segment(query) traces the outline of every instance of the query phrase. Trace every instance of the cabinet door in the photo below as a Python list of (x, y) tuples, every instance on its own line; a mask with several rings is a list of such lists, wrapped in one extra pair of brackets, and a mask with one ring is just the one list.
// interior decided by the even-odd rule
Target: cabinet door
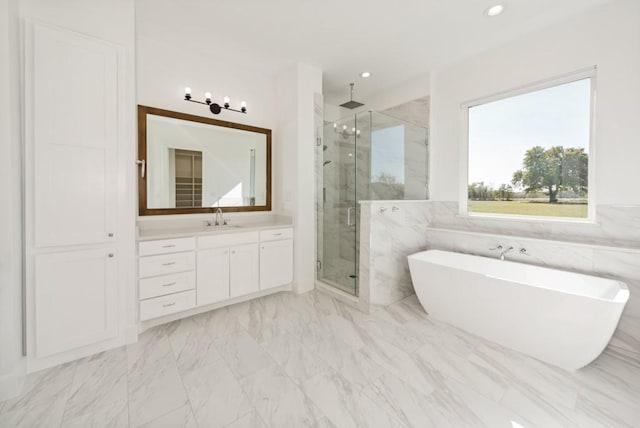
[(109, 249), (99, 249), (39, 255), (35, 256), (35, 331), (37, 356), (41, 357), (91, 344), (114, 337), (117, 333), (117, 265), (114, 251)]
[(236, 297), (252, 293), (259, 291), (258, 263), (259, 263), (258, 243), (235, 246), (231, 247), (230, 262), (230, 291), (231, 297)]
[(228, 299), (230, 294), (229, 287), (230, 269), (229, 252), (229, 248), (217, 248), (213, 249), (203, 250), (198, 251), (197, 260), (197, 305), (201, 306)]
[(260, 256), (260, 289), (263, 290), (288, 284), (293, 281), (293, 240), (282, 240), (280, 241), (263, 242), (261, 245)]
[(27, 133), (28, 148), (32, 150), (33, 164), (27, 162), (28, 189), (32, 189), (34, 237), (36, 247), (103, 243), (115, 240), (116, 212), (118, 205), (117, 147), (118, 139), (117, 104), (118, 88), (117, 75), (118, 71), (117, 48), (107, 43), (65, 30), (36, 24), (33, 30), (33, 47), (27, 50), (27, 82), (28, 100)]

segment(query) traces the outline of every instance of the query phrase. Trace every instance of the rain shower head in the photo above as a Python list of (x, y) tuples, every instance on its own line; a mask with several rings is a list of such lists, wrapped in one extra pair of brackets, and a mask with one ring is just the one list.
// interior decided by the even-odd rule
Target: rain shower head
[(354, 83), (350, 83), (350, 92), (351, 94), (350, 101), (344, 103), (339, 106), (342, 107), (350, 109), (354, 109), (362, 106), (365, 104), (353, 100), (353, 95)]

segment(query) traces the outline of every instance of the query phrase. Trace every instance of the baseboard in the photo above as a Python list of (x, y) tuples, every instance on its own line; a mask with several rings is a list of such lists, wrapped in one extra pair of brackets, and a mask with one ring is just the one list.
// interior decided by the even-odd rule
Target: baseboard
[(25, 364), (23, 360), (17, 364), (17, 368), (11, 373), (0, 377), (0, 402), (17, 396), (21, 394), (23, 388), (26, 375), (25, 370)]
[(137, 324), (133, 325), (131, 325), (126, 328), (125, 334), (125, 338), (126, 344), (130, 344), (135, 343), (138, 341), (139, 332), (139, 328)]

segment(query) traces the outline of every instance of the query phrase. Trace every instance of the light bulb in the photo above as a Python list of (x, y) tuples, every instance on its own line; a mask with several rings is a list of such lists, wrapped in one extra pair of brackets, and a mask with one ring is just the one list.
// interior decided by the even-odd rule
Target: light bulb
[(224, 97), (224, 102), (225, 104), (229, 104), (230, 100), (230, 98), (228, 97)]
[(334, 129), (337, 128), (337, 123), (334, 123), (333, 126)]
[(246, 101), (242, 101), (241, 104), (241, 108), (246, 108), (247, 106), (247, 105)]
[(185, 87), (185, 90), (184, 88), (185, 95), (190, 95), (191, 93), (191, 88), (189, 87)]
[(354, 128), (356, 127), (352, 128), (352, 132), (355, 132), (356, 129)]
[(500, 14), (504, 11), (504, 6), (500, 4), (497, 4), (485, 10), (486, 15), (491, 17), (496, 16)]
[(346, 130), (347, 128), (347, 126), (345, 125), (343, 125), (343, 130)]
[(206, 92), (205, 95), (205, 99), (210, 100), (212, 96), (213, 95), (209, 92)]

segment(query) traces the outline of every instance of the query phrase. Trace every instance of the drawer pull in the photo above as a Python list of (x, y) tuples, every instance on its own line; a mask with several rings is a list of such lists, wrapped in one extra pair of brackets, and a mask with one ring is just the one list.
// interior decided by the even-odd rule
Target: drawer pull
[(165, 245), (161, 247), (163, 248), (172, 248), (176, 246), (175, 244), (169, 244), (171, 245)]
[(172, 302), (172, 303), (161, 305), (166, 308), (166, 307), (170, 307), (175, 305), (176, 303), (177, 302)]
[(172, 283), (163, 284), (162, 287), (168, 287), (173, 286), (177, 284), (176, 282), (170, 282)]
[(175, 264), (177, 262), (169, 262), (165, 263), (162, 263), (162, 266), (170, 266)]
[(281, 233), (275, 233), (274, 236), (280, 236), (283, 234)]

